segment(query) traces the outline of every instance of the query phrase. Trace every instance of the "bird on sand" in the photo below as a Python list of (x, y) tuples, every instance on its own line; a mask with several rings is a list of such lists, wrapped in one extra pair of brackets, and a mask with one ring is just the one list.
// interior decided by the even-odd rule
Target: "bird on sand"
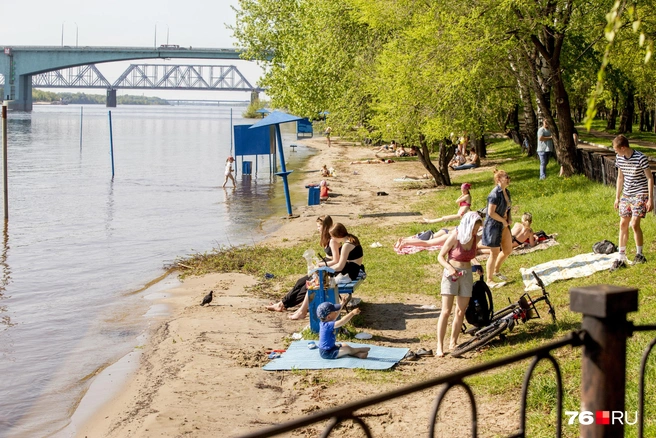
[(213, 291), (210, 291), (203, 299), (202, 303), (200, 304), (201, 306), (208, 305), (210, 304), (213, 298)]

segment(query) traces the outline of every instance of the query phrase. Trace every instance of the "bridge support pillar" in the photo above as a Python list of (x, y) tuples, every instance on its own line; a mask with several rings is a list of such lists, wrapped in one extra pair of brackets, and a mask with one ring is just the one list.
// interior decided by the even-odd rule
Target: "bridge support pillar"
[(15, 85), (8, 85), (7, 80), (5, 75), (5, 97), (9, 96), (9, 108), (13, 110), (24, 111), (32, 111), (33, 107), (32, 92), (32, 75), (20, 75)]
[(115, 108), (117, 105), (117, 99), (116, 95), (117, 93), (116, 89), (110, 88), (107, 91), (106, 103), (106, 107)]

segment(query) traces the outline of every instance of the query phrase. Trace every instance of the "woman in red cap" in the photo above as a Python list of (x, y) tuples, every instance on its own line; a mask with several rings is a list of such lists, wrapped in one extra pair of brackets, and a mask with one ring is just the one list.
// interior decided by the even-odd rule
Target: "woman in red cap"
[(471, 185), (468, 183), (464, 183), (461, 185), (461, 189), (462, 195), (455, 201), (459, 204), (459, 209), (457, 214), (444, 216), (440, 218), (434, 219), (429, 219), (423, 218), (424, 223), (431, 223), (451, 221), (456, 220), (460, 220), (466, 213), (470, 211), (471, 205), (471, 198), (470, 191)]
[(236, 187), (236, 183), (234, 177), (232, 173), (233, 172), (232, 163), (234, 162), (234, 158), (230, 155), (226, 160), (225, 175), (225, 179), (223, 185), (223, 187), (225, 187), (228, 181), (228, 179), (232, 180), (233, 186), (234, 187)]

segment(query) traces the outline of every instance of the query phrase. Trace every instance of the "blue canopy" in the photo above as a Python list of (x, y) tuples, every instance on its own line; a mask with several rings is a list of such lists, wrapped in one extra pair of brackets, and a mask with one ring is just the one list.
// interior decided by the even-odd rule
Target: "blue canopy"
[(268, 115), (251, 126), (249, 129), (253, 129), (258, 127), (274, 125), (284, 123), (295, 121), (304, 119), (301, 117), (291, 115), (281, 111), (274, 111)]
[(280, 161), (281, 171), (275, 174), (282, 177), (288, 215), (291, 216), (292, 212), (287, 177), (291, 172), (286, 170), (286, 166), (284, 158), (281, 130), (279, 125), (283, 123), (291, 122), (304, 119), (303, 118), (285, 113), (281, 111), (274, 111), (259, 121), (252, 125), (249, 129), (253, 129), (266, 126), (275, 126), (276, 135), (278, 147), (278, 153)]

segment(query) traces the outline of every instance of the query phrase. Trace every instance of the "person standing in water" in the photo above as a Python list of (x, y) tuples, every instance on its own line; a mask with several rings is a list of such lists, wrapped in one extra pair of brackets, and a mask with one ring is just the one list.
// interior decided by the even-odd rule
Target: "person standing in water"
[(234, 161), (234, 157), (230, 156), (226, 159), (225, 174), (225, 179), (222, 187), (225, 187), (229, 179), (232, 180), (233, 186), (234, 187), (236, 187), (236, 183), (233, 174), (232, 175), (233, 169), (232, 164)]

